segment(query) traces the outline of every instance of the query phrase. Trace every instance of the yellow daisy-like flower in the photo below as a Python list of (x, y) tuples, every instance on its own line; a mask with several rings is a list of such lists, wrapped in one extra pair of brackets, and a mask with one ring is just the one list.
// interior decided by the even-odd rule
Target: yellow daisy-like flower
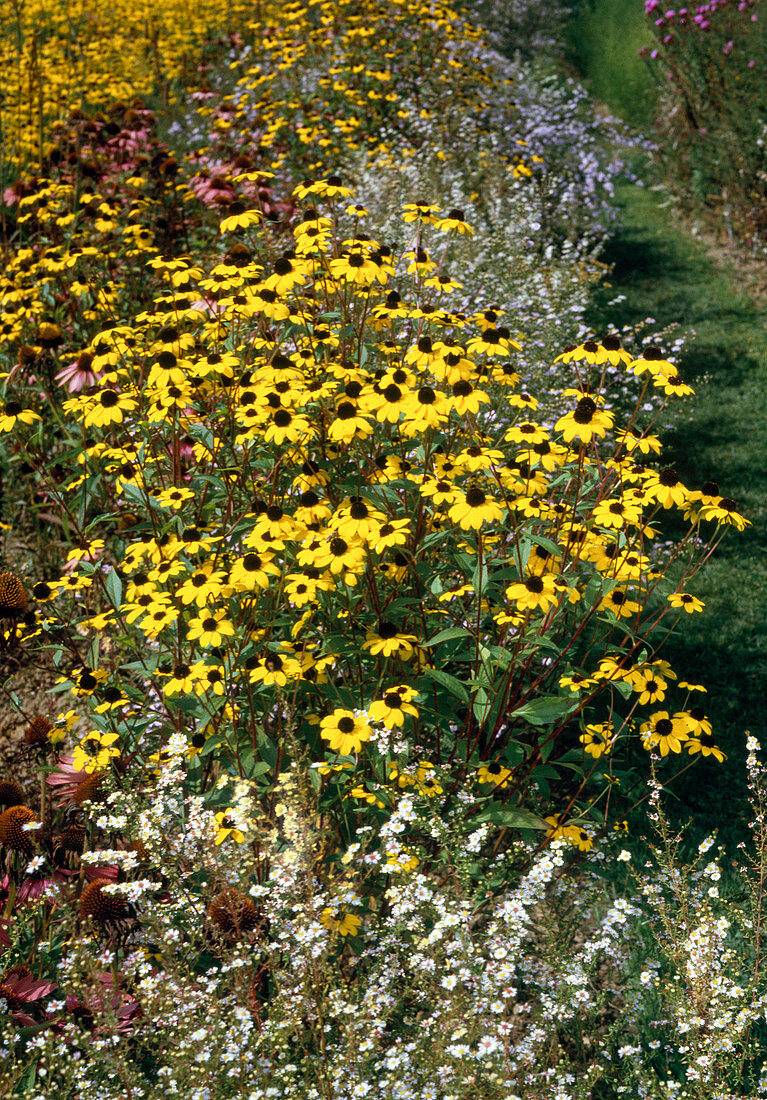
[(235, 817), (232, 808), (228, 809), (215, 815), (215, 820), (218, 826), (214, 845), (219, 846), (230, 836), (237, 843), (243, 843), (245, 840), (245, 834), (240, 827)]
[(118, 734), (94, 730), (84, 736), (79, 745), (74, 749), (72, 767), (79, 771), (83, 770), (91, 773), (103, 770), (108, 766), (110, 760), (120, 756), (120, 751), (112, 747), (118, 739)]
[(126, 394), (107, 387), (103, 389), (89, 402), (84, 414), (84, 424), (86, 428), (96, 426), (103, 427), (115, 424), (122, 423), (126, 412), (135, 410), (137, 406), (136, 401)]
[(650, 718), (640, 729), (640, 734), (645, 748), (649, 750), (655, 749), (664, 757), (671, 753), (680, 753), (684, 742), (688, 740), (688, 735), (685, 730), (683, 721), (675, 715), (672, 719), (667, 712), (655, 712)]
[(690, 594), (682, 592), (673, 594), (668, 597), (668, 601), (672, 607), (681, 609), (688, 613), (693, 613), (702, 611), (705, 606), (703, 602)]
[(712, 756), (721, 763), (726, 757), (724, 753), (719, 749), (711, 732), (703, 732), (689, 737), (686, 743), (689, 755), (700, 753), (702, 757)]
[(30, 425), (36, 420), (40, 421), (42, 419), (38, 414), (31, 410), (23, 408), (21, 404), (12, 400), (5, 403), (0, 409), (0, 432), (4, 433), (9, 432), (19, 423)]
[(519, 610), (532, 610), (539, 609), (545, 612), (558, 603), (559, 599), (559, 593), (556, 586), (556, 577), (548, 572), (540, 575), (532, 574), (522, 581), (509, 585), (506, 589), (505, 594), (508, 599), (515, 601)]
[(659, 503), (663, 508), (680, 507), (685, 504), (689, 496), (689, 492), (680, 480), (676, 471), (670, 467), (662, 470), (646, 480), (643, 487), (645, 495), (649, 500)]
[(611, 611), (618, 619), (629, 618), (638, 613), (640, 609), (639, 603), (631, 599), (627, 591), (621, 587), (615, 587), (600, 600), (600, 609)]
[(641, 507), (635, 502), (630, 502), (624, 499), (617, 499), (607, 498), (596, 505), (593, 512), (593, 520), (601, 526), (616, 530), (627, 524), (639, 524), (641, 517)]
[(371, 631), (367, 634), (366, 640), (363, 644), (363, 648), (369, 650), (372, 655), (385, 657), (396, 656), (403, 660), (409, 659), (415, 652), (417, 641), (416, 635), (400, 633), (395, 625), (387, 621), (381, 621), (378, 626), (377, 632)]
[(181, 508), (186, 501), (194, 499), (195, 495), (193, 490), (185, 487), (181, 488), (174, 486), (170, 488), (157, 493), (153, 496), (153, 500), (162, 506), (177, 509)]
[(323, 739), (329, 743), (331, 749), (341, 755), (351, 755), (359, 752), (363, 744), (370, 740), (372, 729), (365, 719), (346, 709), (338, 709), (320, 721), (320, 733)]
[(561, 431), (565, 442), (569, 443), (576, 439), (585, 444), (589, 443), (593, 437), (604, 437), (606, 433), (613, 425), (613, 417), (611, 413), (600, 409), (592, 398), (585, 396), (578, 403), (573, 411), (560, 418), (555, 425), (557, 431)]
[(584, 746), (584, 751), (596, 759), (610, 752), (615, 740), (615, 732), (611, 721), (602, 723), (593, 723), (586, 725), (584, 732), (579, 735), (579, 740)]
[(589, 851), (593, 845), (593, 840), (584, 829), (577, 825), (566, 825), (564, 815), (555, 816), (551, 815), (544, 819), (549, 827), (546, 834), (549, 839), (566, 839), (581, 851)]
[(388, 730), (404, 725), (406, 715), (418, 717), (418, 710), (412, 705), (411, 701), (417, 694), (416, 690), (406, 685), (398, 685), (387, 689), (382, 699), (374, 701), (368, 708), (369, 717), (374, 721), (381, 721)]
[(504, 766), (498, 761), (491, 761), (491, 762), (481, 765), (477, 772), (477, 779), (480, 784), (490, 784), (500, 789), (506, 788), (512, 775), (512, 771)]
[(493, 498), (488, 496), (478, 486), (471, 486), (463, 495), (463, 499), (458, 499), (449, 509), (449, 516), (451, 520), (465, 530), (471, 529), (478, 530), (486, 523), (498, 522), (502, 519), (503, 511), (500, 505)]
[(209, 648), (221, 645), (224, 636), (233, 636), (235, 632), (233, 624), (227, 620), (223, 611), (216, 611), (190, 620), (188, 628), (188, 639), (197, 640), (202, 648)]
[(362, 923), (360, 918), (341, 906), (331, 906), (324, 909), (320, 917), (321, 924), (329, 931), (336, 932), (343, 936), (355, 935)]
[(719, 523), (735, 526), (737, 530), (741, 531), (751, 524), (749, 520), (738, 513), (736, 502), (730, 498), (721, 498), (717, 503), (705, 505), (700, 509), (700, 517), (709, 520), (714, 520)]

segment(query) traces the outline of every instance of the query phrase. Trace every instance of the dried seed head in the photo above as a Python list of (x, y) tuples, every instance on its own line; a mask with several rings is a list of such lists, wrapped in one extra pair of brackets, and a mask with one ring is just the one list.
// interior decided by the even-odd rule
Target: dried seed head
[(25, 732), (25, 739), (28, 745), (33, 746), (43, 746), (48, 744), (48, 735), (53, 728), (53, 725), (47, 717), (38, 714), (33, 716)]
[(102, 928), (116, 925), (123, 921), (131, 915), (128, 904), (124, 898), (113, 894), (105, 894), (102, 889), (111, 883), (107, 880), (96, 880), (85, 887), (80, 897), (79, 914), (82, 919), (89, 919)]
[(226, 888), (213, 897), (207, 909), (208, 918), (218, 931), (229, 937), (236, 938), (259, 927), (264, 927), (265, 921), (262, 911), (246, 895), (232, 888)]
[(83, 825), (77, 824), (72, 824), (65, 829), (57, 839), (56, 847), (59, 852), (73, 852), (79, 854), (83, 853), (86, 835), (86, 831)]
[(30, 855), (33, 850), (33, 832), (24, 830), (23, 826), (34, 824), (38, 821), (33, 811), (24, 805), (15, 805), (0, 814), (0, 843), (8, 849)]
[(103, 778), (99, 773), (95, 772), (89, 775), (78, 784), (73, 797), (73, 801), (76, 805), (81, 806), (87, 801), (98, 802), (104, 797), (103, 786)]
[(0, 981), (0, 999), (4, 999), (7, 1003), (7, 1011), (12, 1012), (18, 1011), (24, 1003), (15, 991), (13, 986), (3, 981)]
[(24, 801), (24, 796), (23, 791), (19, 784), (12, 780), (2, 780), (0, 783), (0, 805), (11, 807), (22, 805)]
[(21, 580), (11, 573), (3, 571), (0, 575), (0, 618), (8, 618), (15, 619), (20, 617), (27, 611), (27, 596)]

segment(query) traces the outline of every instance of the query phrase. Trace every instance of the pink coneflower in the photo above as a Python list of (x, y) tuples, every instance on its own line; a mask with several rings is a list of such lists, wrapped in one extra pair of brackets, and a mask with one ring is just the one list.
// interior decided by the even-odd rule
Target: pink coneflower
[[(66, 998), (66, 1010), (84, 1023), (94, 1027), (97, 1032), (101, 1029), (97, 1026), (98, 1017), (103, 1015), (108, 1006), (110, 1020), (109, 1025), (109, 1033), (130, 1031), (142, 1014), (141, 1006), (130, 994), (119, 987), (115, 987), (115, 983), (111, 974), (105, 972), (96, 976), (98, 980), (104, 988), (103, 992), (97, 988), (87, 994), (84, 999), (80, 999), (69, 993)], [(116, 1026), (110, 1021), (116, 1017)]]
[(90, 773), (84, 770), (78, 770), (73, 767), (73, 756), (62, 753), (57, 763), (57, 769), (47, 777), (47, 783), (54, 788), (53, 799), (59, 804), (66, 803), (80, 805), (87, 800), (96, 801), (102, 795), (103, 777), (97, 772)]
[(69, 393), (77, 393), (87, 387), (95, 385), (102, 377), (103, 372), (94, 370), (93, 365), (94, 358), (93, 354), (87, 351), (82, 351), (76, 360), (67, 365), (55, 375), (56, 381), (67, 388)]
[(31, 971), (23, 965), (17, 965), (6, 971), (0, 978), (0, 998), (4, 998), (15, 1022), (28, 1026), (39, 1023), (34, 1018), (23, 1012), (23, 1008), (27, 1005), (33, 1004), (57, 989), (57, 983), (35, 979)]

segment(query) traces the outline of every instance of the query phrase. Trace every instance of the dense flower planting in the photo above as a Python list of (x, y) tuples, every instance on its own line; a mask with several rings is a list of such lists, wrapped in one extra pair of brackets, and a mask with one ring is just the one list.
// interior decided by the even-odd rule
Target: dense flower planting
[[(716, 890), (695, 919), (674, 856), (659, 794), (680, 770), (724, 759), (705, 707), (705, 689), (663, 659), (663, 638), (702, 608), (692, 582), (722, 536), (749, 523), (714, 482), (688, 488), (663, 458), (656, 430), (692, 390), (656, 343), (626, 351), (618, 335), (579, 332), (614, 175), (581, 91), (504, 64), (452, 9), (412, 2), (232, 6), (223, 42), (215, 2), (182, 19), (174, 3), (62, 19), (43, 1), (4, 16), (19, 38), (12, 153), (4, 182), (6, 264), (2, 283), (4, 557), (0, 580), (0, 647), (9, 704), (30, 666), (48, 676), (47, 706), (25, 716), (24, 737), (0, 782), (2, 1085), (8, 1095), (92, 1097), (585, 1097), (615, 1086), (616, 1095), (707, 1096), (733, 1071), (759, 1076), (751, 1044), (762, 1002), (757, 967), (746, 980), (716, 911)], [(618, 897), (605, 869), (631, 860), (628, 818), (649, 803), (661, 845), (638, 897)], [(705, 974), (694, 974), (670, 932), (678, 919), (708, 954)], [(655, 913), (660, 930), (635, 981), (635, 944), (627, 930)], [(48, 75), (69, 62), (76, 42), (90, 65), (62, 96)], [(162, 137), (150, 95), (171, 96), (183, 84)], [(741, 985), (755, 992), (744, 1015), (724, 1011)], [(751, 759), (757, 815), (760, 778), (755, 743)], [(722, 978), (704, 1004), (702, 990), (715, 968)], [(689, 988), (696, 990), (696, 1016), (682, 1015)]]
[(648, 53), (666, 85), (659, 122), (664, 138), (662, 150), (674, 188), (724, 221), (729, 233), (763, 250), (767, 221), (765, 210), (765, 140), (767, 121), (764, 108), (763, 79), (766, 40), (760, 0), (715, 0), (691, 7), (673, 8), (653, 0), (645, 0), (645, 12), (657, 44)]

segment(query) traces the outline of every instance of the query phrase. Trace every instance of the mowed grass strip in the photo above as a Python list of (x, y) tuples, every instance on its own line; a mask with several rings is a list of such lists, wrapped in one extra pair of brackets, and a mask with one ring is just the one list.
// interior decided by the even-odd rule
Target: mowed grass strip
[[(610, 320), (618, 325), (655, 317), (659, 327), (678, 321), (688, 338), (680, 363), (682, 376), (696, 388), (695, 396), (688, 399), (676, 427), (665, 435), (670, 457), (684, 482), (695, 489), (706, 480), (718, 481), (721, 495), (733, 497), (752, 525), (739, 535), (733, 529), (689, 589), (707, 604), (702, 615), (685, 616), (684, 633), (669, 638), (663, 652), (680, 674), (708, 686), (705, 701), (719, 745), (729, 755), (724, 767), (707, 762), (675, 785), (681, 819), (695, 816), (697, 836), (718, 827), (732, 842), (741, 839), (745, 813), (745, 730), (749, 730), (767, 746), (767, 526), (767, 352), (765, 300), (749, 296), (735, 258), (729, 263), (715, 261), (705, 246), (683, 230), (662, 189), (624, 184), (617, 194), (623, 213), (622, 226), (608, 246), (604, 259), (613, 266), (611, 278), (595, 292), (589, 320), (598, 334)], [(625, 301), (609, 305), (618, 295), (625, 295)]]

